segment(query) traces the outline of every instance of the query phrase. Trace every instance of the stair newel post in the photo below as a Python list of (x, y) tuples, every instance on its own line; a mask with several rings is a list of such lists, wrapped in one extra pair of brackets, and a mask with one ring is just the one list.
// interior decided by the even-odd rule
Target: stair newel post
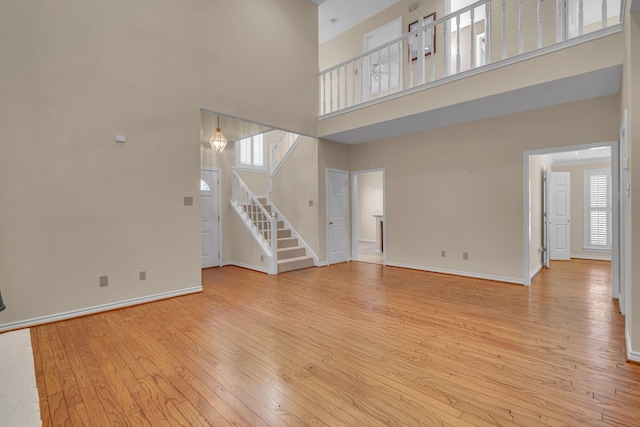
[(277, 226), (277, 218), (275, 213), (272, 213), (269, 218), (270, 238), (270, 247), (271, 253), (269, 270), (269, 274), (277, 274), (277, 248), (277, 233), (278, 235)]

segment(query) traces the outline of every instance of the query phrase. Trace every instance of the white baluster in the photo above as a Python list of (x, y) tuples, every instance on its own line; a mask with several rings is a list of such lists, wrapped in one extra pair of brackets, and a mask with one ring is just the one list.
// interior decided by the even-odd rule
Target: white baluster
[(565, 38), (565, 29), (564, 20), (563, 7), (564, 1), (557, 1), (556, 16), (556, 20), (557, 24), (556, 26), (557, 32), (556, 37), (556, 41), (559, 42), (563, 41)]
[(443, 77), (446, 77), (450, 75), (450, 71), (449, 48), (449, 42), (450, 42), (447, 28), (447, 24), (448, 20), (444, 20), (443, 23), (444, 45), (444, 51), (443, 55), (444, 59), (444, 64)]
[(330, 71), (330, 112), (333, 112), (333, 104), (334, 106), (333, 97), (333, 71)]
[(419, 28), (418, 46), (416, 50), (418, 57), (418, 61), (419, 83), (420, 85), (425, 83), (425, 56), (424, 51), (426, 34), (424, 26), (424, 21), (421, 16), (419, 20), (418, 28)]
[(492, 35), (491, 24), (491, 2), (488, 0), (485, 4), (485, 17), (486, 15), (485, 34), (486, 42), (485, 65), (491, 63), (491, 46), (492, 40), (491, 33)]
[(470, 37), (471, 51), (471, 67), (472, 69), (476, 67), (476, 63), (475, 44), (475, 16), (474, 18), (475, 9), (471, 9), (470, 12), (471, 27), (470, 25), (471, 33)]
[(518, 21), (519, 43), (519, 54), (522, 54), (524, 51), (524, 39), (523, 18), (523, 0), (519, 0), (519, 12)]
[(388, 61), (388, 94), (391, 93), (391, 46), (390, 44), (387, 48)]
[(321, 83), (322, 89), (322, 94), (323, 110), (323, 114), (326, 114), (326, 73), (323, 73), (322, 76), (322, 85)]
[(578, 3), (578, 34), (582, 36), (584, 29), (584, 9), (583, 0), (579, 0)]
[(382, 87), (381, 83), (382, 79), (382, 66), (381, 53), (381, 49), (377, 49), (378, 59), (378, 96), (379, 98), (382, 94)]
[(269, 223), (270, 229), (270, 236), (271, 268), (272, 274), (277, 274), (277, 230), (277, 219), (274, 213), (269, 219), (270, 225)]
[(541, 6), (542, 0), (537, 0), (537, 48), (541, 48), (542, 46), (542, 17)]
[(411, 89), (414, 85), (413, 80), (413, 66), (412, 55), (414, 47), (415, 42), (415, 38), (413, 34), (409, 34), (408, 42), (409, 54), (409, 86)]
[[(430, 57), (430, 72), (431, 76), (430, 77), (430, 81), (434, 81), (435, 79), (435, 36), (432, 40), (433, 42)], [(434, 36), (435, 35), (436, 27), (434, 26), (432, 27), (433, 31)]]
[(461, 68), (460, 59), (460, 15), (459, 13), (456, 17), (456, 73), (459, 73)]
[(602, 0), (602, 29), (607, 28), (607, 22), (608, 18), (607, 13), (607, 0)]
[(398, 89), (401, 89), (403, 85), (401, 79), (403, 78), (401, 70), (401, 65), (403, 60), (402, 55), (402, 40), (398, 42), (397, 50), (399, 58), (397, 62), (397, 85)]
[(506, 32), (506, 0), (502, 0), (501, 6), (502, 16), (501, 27), (502, 47), (501, 54), (501, 58), (504, 59), (507, 57)]
[(337, 81), (337, 85), (336, 89), (337, 95), (337, 103), (336, 110), (340, 110), (340, 68), (338, 68), (337, 70), (336, 68)]
[(348, 82), (347, 76), (347, 72), (348, 64), (345, 64), (344, 67), (344, 107), (346, 108), (348, 105), (348, 93), (347, 86), (348, 88), (347, 80)]
[(356, 61), (355, 58), (352, 62), (352, 105), (355, 105), (355, 98), (356, 78)]

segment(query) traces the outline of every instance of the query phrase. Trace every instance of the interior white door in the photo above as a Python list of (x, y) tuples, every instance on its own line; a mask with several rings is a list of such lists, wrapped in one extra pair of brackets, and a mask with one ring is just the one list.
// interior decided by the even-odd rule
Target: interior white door
[(349, 260), (348, 243), (349, 238), (347, 221), (348, 207), (348, 175), (346, 171), (327, 170), (327, 208), (328, 230), (327, 237), (328, 263), (331, 264), (345, 262)]
[(571, 249), (570, 243), (571, 239), (570, 226), (570, 172), (551, 172), (551, 179), (549, 189), (549, 234), (550, 260), (569, 260)]
[(220, 254), (220, 241), (219, 224), (220, 220), (219, 211), (219, 171), (208, 169), (201, 169), (201, 245), (202, 249), (201, 262), (201, 268), (220, 266), (221, 261)]
[(549, 234), (549, 194), (550, 176), (550, 172), (549, 168), (544, 168), (543, 189), (543, 228), (543, 264), (545, 268), (550, 268)]

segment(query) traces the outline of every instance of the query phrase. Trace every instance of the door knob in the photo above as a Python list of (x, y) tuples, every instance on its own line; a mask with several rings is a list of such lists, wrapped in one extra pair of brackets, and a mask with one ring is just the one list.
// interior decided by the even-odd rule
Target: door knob
[(329, 224), (332, 224), (330, 225), (334, 224), (333, 221), (330, 221)]

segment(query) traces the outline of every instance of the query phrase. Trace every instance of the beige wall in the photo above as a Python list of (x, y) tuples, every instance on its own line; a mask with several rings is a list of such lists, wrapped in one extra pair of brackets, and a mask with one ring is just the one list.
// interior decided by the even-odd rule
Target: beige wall
[[(327, 231), (326, 180), (326, 169), (336, 169), (350, 172), (351, 154), (350, 146), (327, 140), (318, 139), (318, 186), (319, 190), (318, 205), (318, 215), (319, 219), (318, 223), (319, 231), (319, 253), (317, 253), (321, 262), (327, 261), (327, 248), (326, 235)], [(352, 199), (349, 194), (349, 201)], [(349, 212), (349, 219), (352, 214)]]
[(586, 170), (603, 169), (611, 169), (611, 163), (598, 163), (594, 164), (565, 166), (552, 166), (552, 172), (570, 172), (570, 184), (571, 200), (570, 204), (571, 220), (571, 258), (577, 258), (611, 260), (611, 252), (604, 252), (586, 251), (583, 249), (584, 245), (584, 190), (584, 175)]
[(271, 196), (271, 200), (298, 233), (318, 256), (319, 247), (318, 211), (319, 209), (318, 176), (318, 142), (317, 138), (303, 137), (296, 146), (273, 179), (273, 186)]
[(358, 240), (371, 242), (376, 240), (376, 219), (373, 215), (383, 214), (383, 172), (379, 171), (377, 172), (357, 174), (357, 189), (358, 201), (357, 212)]
[[(67, 1), (52, 3), (36, 0), (0, 3), (0, 55), (3, 65), (0, 69), (0, 194), (3, 208), (0, 220), (0, 287), (8, 309), (0, 313), (0, 325), (67, 312), (200, 286), (200, 230), (199, 197), (201, 107), (308, 134), (315, 134), (317, 101), (317, 7), (310, 2), (295, 0), (271, 0), (252, 3), (196, 0), (188, 2)], [(110, 286), (98, 287), (100, 275), (109, 275)], [(264, 49), (250, 50), (258, 34)], [(183, 206), (183, 196), (194, 197), (194, 206)], [(115, 135), (126, 135), (127, 143), (114, 143)], [(138, 281), (138, 271), (147, 271), (147, 281)], [(273, 99), (278, 99), (280, 108), (273, 108)]]
[(543, 263), (543, 254), (541, 250), (544, 246), (543, 239), (543, 187), (544, 169), (549, 166), (548, 162), (540, 155), (530, 156), (529, 182), (530, 194), (530, 231), (531, 235), (530, 239), (530, 272), (537, 271)]
[[(386, 223), (385, 250), (388, 262), (521, 281), (523, 260), (522, 221), (523, 197), (523, 151), (614, 140), (618, 137), (619, 99), (616, 95), (517, 114), (376, 142), (352, 146), (351, 170), (385, 168), (386, 192)], [(462, 252), (469, 252), (469, 260), (462, 260)], [(440, 257), (441, 250), (448, 252), (445, 258)]]

